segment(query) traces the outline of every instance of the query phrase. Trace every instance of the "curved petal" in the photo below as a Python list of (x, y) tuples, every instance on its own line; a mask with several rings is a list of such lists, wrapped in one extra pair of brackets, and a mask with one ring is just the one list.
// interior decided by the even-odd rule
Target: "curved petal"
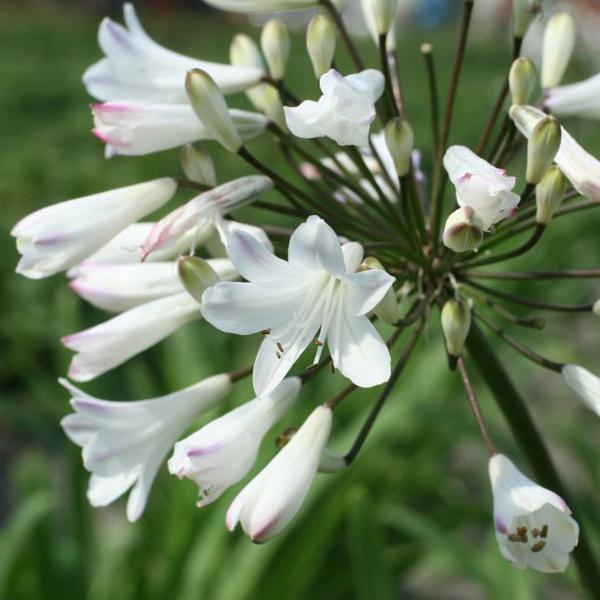
[(136, 480), (138, 476), (136, 469), (128, 472), (109, 477), (105, 477), (92, 473), (89, 480), (87, 495), (90, 504), (94, 507), (103, 507), (110, 504), (129, 490)]
[(373, 69), (367, 69), (358, 73), (349, 75), (344, 78), (349, 85), (361, 94), (366, 95), (372, 103), (376, 102), (381, 96), (383, 92), (385, 83), (383, 75), (380, 71)]
[(388, 290), (394, 282), (394, 278), (384, 271), (377, 269), (348, 274), (345, 279), (346, 287), (346, 299), (347, 307), (350, 313), (357, 316), (366, 314), (375, 308), (383, 298)]
[(362, 245), (357, 242), (348, 242), (343, 244), (341, 248), (347, 273), (354, 273), (359, 267), (364, 257), (364, 249)]
[(286, 123), (291, 133), (298, 137), (307, 139), (312, 138), (319, 137), (323, 135), (322, 127), (320, 122), (323, 115), (323, 105), (317, 102), (308, 100), (295, 107), (284, 107), (284, 112)]

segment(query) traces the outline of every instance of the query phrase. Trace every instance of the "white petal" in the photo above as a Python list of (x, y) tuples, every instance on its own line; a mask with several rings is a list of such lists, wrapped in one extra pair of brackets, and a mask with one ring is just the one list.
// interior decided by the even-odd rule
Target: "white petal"
[(379, 269), (347, 274), (345, 278), (346, 292), (346, 296), (345, 300), (350, 313), (357, 316), (364, 315), (372, 310), (378, 305), (394, 282), (394, 278), (384, 271)]
[(365, 95), (374, 103), (380, 98), (383, 93), (385, 84), (384, 77), (380, 71), (373, 69), (367, 69), (361, 72), (344, 77), (347, 83), (361, 94)]
[(129, 490), (137, 478), (139, 474), (135, 469), (134, 470), (110, 477), (103, 477), (93, 473), (90, 477), (87, 494), (88, 500), (93, 507), (103, 507), (110, 504)]
[(572, 364), (563, 365), (562, 374), (565, 382), (583, 401), (586, 406), (600, 416), (600, 379), (582, 367)]
[(553, 112), (559, 116), (577, 116), (594, 119), (600, 119), (600, 72), (586, 80), (567, 85), (554, 88), (549, 91), (544, 102)]

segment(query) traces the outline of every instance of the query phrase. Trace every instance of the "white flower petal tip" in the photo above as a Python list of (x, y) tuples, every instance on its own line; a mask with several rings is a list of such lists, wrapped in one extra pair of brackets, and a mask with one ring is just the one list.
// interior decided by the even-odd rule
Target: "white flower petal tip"
[(386, 382), (390, 374), (390, 354), (379, 334), (366, 315), (379, 304), (395, 279), (381, 270), (355, 272), (362, 260), (362, 247), (355, 243), (341, 245), (334, 231), (319, 217), (312, 216), (291, 235), (288, 251), (288, 262), (278, 258), (253, 236), (240, 230), (230, 237), (229, 254), (233, 265), (248, 282), (219, 283), (205, 291), (202, 298), (202, 311), (206, 320), (223, 331), (245, 335), (260, 332), (266, 332), (255, 363), (253, 377), (255, 391), (258, 396), (274, 391), (307, 347), (313, 343), (316, 347), (315, 364), (319, 362), (324, 345), (328, 343), (334, 366), (359, 387), (370, 387)]
[(571, 516), (571, 512), (564, 500), (553, 492), (540, 486), (523, 475), (507, 457), (501, 454), (496, 454), (489, 460), (489, 472), (494, 499), (494, 519), (496, 536), (502, 555), (515, 566), (520, 569), (531, 568), (542, 573), (563, 572), (568, 565), (570, 553), (578, 543), (579, 527), (577, 523)]
[[(577, 143), (564, 127), (562, 127), (561, 144), (554, 160), (575, 189), (581, 194), (593, 200), (600, 201), (600, 162)], [(516, 126), (525, 137), (529, 138), (536, 125), (547, 116), (544, 112), (530, 105), (513, 105), (509, 113)]]
[(27, 216), (15, 225), (10, 234), (16, 238), (17, 248), (22, 257), (17, 267), (17, 272), (27, 277), (35, 279), (47, 277), (67, 269), (96, 252), (128, 226), (164, 205), (175, 194), (176, 182), (171, 178), (163, 178), (55, 204), (41, 209)]
[(182, 326), (193, 320), (201, 317), (197, 302), (184, 291), (134, 307), (94, 327), (62, 338), (62, 345), (78, 353), (72, 359), (69, 369), (69, 377), (77, 381), (88, 381), (108, 371), (147, 349), (165, 338)]
[(600, 378), (599, 378), (584, 368), (580, 366), (572, 364), (565, 364), (562, 369), (562, 375), (566, 384), (577, 394), (586, 406), (600, 416)]
[(308, 8), (317, 4), (319, 0), (206, 0), (206, 3), (218, 9), (235, 12), (246, 13), (294, 10), (299, 10)]
[(561, 117), (579, 116), (580, 117), (594, 119), (600, 119), (600, 73), (599, 73), (583, 81), (550, 89), (547, 93), (544, 103), (553, 113)]
[(375, 118), (375, 103), (384, 91), (384, 77), (379, 71), (370, 69), (345, 77), (332, 68), (320, 78), (320, 86), (323, 94), (318, 102), (306, 101), (296, 107), (284, 107), (287, 126), (294, 135), (302, 138), (329, 137), (341, 145), (367, 146), (368, 136), (371, 124)]
[(199, 415), (209, 410), (224, 398), (232, 386), (228, 375), (222, 374), (208, 378), (189, 387), (165, 396), (148, 400), (125, 402), (101, 400), (88, 395), (64, 379), (58, 381), (72, 394), (71, 404), (75, 412), (63, 418), (61, 424), (67, 436), (76, 444), (83, 448), (82, 456), (85, 468), (92, 473), (89, 481), (88, 498), (92, 506), (105, 506), (111, 503), (131, 489), (127, 506), (127, 517), (131, 522), (138, 520), (144, 511), (153, 481), (159, 468), (175, 441)]
[(505, 170), (497, 168), (478, 156), (468, 148), (464, 146), (451, 146), (445, 153), (443, 163), (451, 182), (455, 185), (457, 202), (460, 207), (470, 206), (481, 220), (484, 229), (487, 230), (494, 224), (513, 214), (520, 200), (519, 196), (512, 192), (517, 179), (507, 175)]
[(107, 18), (102, 21), (98, 34), (100, 46), (106, 56), (88, 68), (83, 76), (83, 82), (89, 94), (102, 101), (126, 100), (171, 103), (187, 103), (184, 85), (186, 71), (193, 68), (200, 68), (208, 72), (224, 93), (233, 93), (241, 91), (258, 83), (264, 74), (262, 70), (249, 67), (241, 67), (204, 61), (176, 53), (161, 46), (155, 42), (147, 35), (138, 19), (132, 4), (126, 3), (124, 7), (125, 27)]
[(199, 496), (198, 507), (206, 506), (216, 500), (223, 492), (243, 478), (250, 470), (255, 462), (263, 437), (274, 424), (284, 417), (295, 401), (301, 389), (301, 380), (295, 376), (284, 380), (272, 393), (244, 404), (209, 423), (191, 435), (175, 444), (174, 452), (168, 463), (169, 471), (180, 478), (186, 477), (196, 482), (199, 488)]
[[(190, 106), (186, 104), (136, 102), (109, 102), (91, 105), (94, 122), (93, 133), (111, 148), (111, 157), (117, 154), (133, 156), (142, 155), (173, 148), (201, 140), (213, 139), (211, 133), (199, 120)], [(268, 119), (264, 115), (243, 110), (231, 109), (229, 114), (241, 139), (251, 139), (264, 131), (268, 123)]]
[(226, 518), (227, 528), (233, 532), (238, 522), (253, 542), (262, 543), (281, 533), (292, 521), (300, 509), (309, 490), (320, 463), (323, 452), (331, 431), (332, 413), (328, 407), (319, 406), (311, 414), (290, 441), (275, 457), (238, 495), (229, 507)]

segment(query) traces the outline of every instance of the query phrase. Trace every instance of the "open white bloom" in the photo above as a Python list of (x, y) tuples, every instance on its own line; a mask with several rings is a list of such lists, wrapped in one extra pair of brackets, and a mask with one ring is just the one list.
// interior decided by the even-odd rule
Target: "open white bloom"
[(200, 68), (208, 72), (224, 93), (235, 93), (258, 83), (263, 75), (262, 70), (203, 61), (176, 53), (163, 47), (152, 40), (143, 29), (132, 4), (126, 3), (123, 8), (126, 27), (106, 18), (101, 23), (98, 34), (99, 45), (106, 56), (87, 69), (83, 76), (83, 81), (90, 95), (102, 101), (140, 100), (153, 102), (188, 103), (184, 87), (185, 74), (189, 69)]
[(164, 205), (173, 196), (177, 185), (172, 178), (162, 178), (143, 183), (116, 189), (48, 206), (25, 217), (14, 226), (10, 234), (17, 238), (17, 248), (22, 256), (16, 270), (24, 276), (35, 279), (46, 277), (67, 269), (97, 251), (127, 226)]
[(483, 224), (483, 229), (487, 230), (494, 224), (509, 216), (515, 211), (520, 199), (518, 195), (512, 192), (516, 182), (516, 178), (507, 175), (505, 170), (495, 167), (464, 146), (450, 146), (444, 156), (443, 163), (450, 179), (456, 189), (456, 197), (458, 205), (462, 207), (470, 206), (481, 220)]
[(288, 249), (288, 262), (278, 258), (254, 237), (243, 232), (232, 232), (229, 241), (230, 259), (238, 271), (249, 282), (221, 282), (205, 291), (202, 300), (202, 312), (207, 321), (223, 331), (245, 335), (262, 331), (266, 333), (255, 362), (253, 376), (255, 392), (260, 396), (274, 390), (309, 345), (313, 342), (317, 347), (314, 363), (318, 363), (324, 344), (328, 343), (334, 366), (359, 387), (370, 387), (386, 382), (390, 374), (390, 354), (379, 334), (366, 315), (378, 305), (395, 279), (382, 270), (356, 271), (363, 260), (363, 247), (354, 242), (341, 245), (334, 231), (318, 216), (310, 216), (291, 236)]
[(600, 378), (599, 378), (581, 366), (572, 364), (565, 364), (562, 369), (562, 373), (565, 383), (577, 394), (587, 407), (600, 416)]
[(333, 68), (320, 78), (320, 87), (323, 94), (318, 102), (305, 101), (296, 107), (284, 107), (287, 126), (294, 135), (303, 138), (329, 137), (341, 145), (367, 146), (368, 136), (371, 124), (376, 116), (375, 103), (384, 91), (384, 77), (378, 70), (370, 69), (344, 77)]
[(285, 416), (295, 401), (301, 389), (301, 380), (297, 377), (286, 378), (272, 393), (246, 403), (209, 423), (191, 435), (175, 444), (174, 452), (168, 463), (169, 471), (181, 478), (187, 477), (198, 483), (200, 499), (196, 505), (203, 507), (213, 502), (227, 489), (238, 482), (249, 472), (256, 460), (263, 437), (275, 423)]
[(209, 410), (224, 398), (232, 386), (228, 375), (222, 374), (208, 378), (181, 390), (155, 399), (126, 402), (100, 400), (85, 393), (62, 378), (59, 382), (72, 393), (71, 405), (76, 412), (63, 418), (61, 424), (68, 437), (83, 449), (82, 455), (85, 468), (92, 473), (89, 481), (88, 498), (91, 504), (96, 507), (108, 505), (131, 489), (127, 505), (127, 519), (132, 522), (138, 520), (144, 511), (153, 481), (160, 466), (174, 443), (198, 416)]
[(262, 12), (285, 10), (295, 10), (304, 9), (316, 5), (319, 0), (205, 0), (207, 4), (223, 10), (243, 13)]
[(79, 381), (88, 381), (119, 365), (157, 343), (190, 321), (201, 317), (198, 304), (186, 291), (137, 306), (89, 329), (63, 337), (60, 341), (68, 348), (77, 352), (71, 362), (68, 373), (70, 378)]
[[(190, 106), (186, 104), (176, 104), (136, 102), (109, 102), (101, 104), (93, 104), (92, 109), (94, 120), (94, 134), (106, 144), (107, 158), (118, 154), (131, 156), (142, 155), (177, 147), (200, 140), (213, 139), (209, 131), (199, 120)], [(229, 112), (238, 132), (242, 139), (249, 139), (263, 132), (269, 120), (262, 114), (232, 108)]]
[[(177, 274), (177, 264), (172, 262), (129, 263), (117, 264), (96, 263), (85, 261), (77, 267), (76, 276), (70, 283), (70, 287), (79, 295), (96, 307), (112, 312), (122, 312), (151, 301), (182, 292), (184, 288)], [(237, 272), (228, 258), (207, 259), (208, 264), (216, 273), (220, 280), (231, 280), (237, 278)]]
[(227, 245), (227, 232), (232, 227), (221, 218), (229, 212), (246, 204), (272, 187), (272, 181), (267, 177), (260, 175), (254, 175), (239, 178), (200, 194), (184, 205), (173, 211), (155, 224), (145, 240), (141, 250), (142, 260), (155, 251), (177, 243), (180, 238), (188, 234), (192, 230), (197, 229), (201, 231), (207, 228), (217, 227), (222, 238), (223, 244)]
[(530, 567), (537, 571), (545, 573), (565, 571), (569, 561), (569, 554), (578, 543), (579, 526), (571, 516), (571, 511), (563, 499), (555, 493), (537, 484), (524, 476), (508, 458), (501, 454), (496, 454), (489, 460), (489, 472), (494, 500), (494, 518), (496, 535), (502, 555), (516, 567), (522, 569)]
[[(600, 201), (600, 162), (577, 143), (564, 127), (562, 127), (561, 144), (558, 152), (555, 157), (554, 161), (569, 180), (575, 189), (581, 194), (587, 196), (591, 199)], [(510, 116), (521, 133), (528, 138), (537, 124), (547, 116), (544, 112), (532, 106), (524, 105), (511, 107)]]
[(332, 418), (331, 409), (325, 406), (319, 406), (311, 414), (290, 441), (279, 453), (236, 497), (227, 512), (226, 522), (228, 529), (232, 531), (240, 521), (244, 531), (253, 541), (258, 543), (266, 541), (282, 532), (297, 514), (309, 490), (320, 463), (331, 430)]
[(551, 111), (559, 116), (577, 116), (594, 119), (600, 119), (600, 72), (586, 80), (550, 89), (547, 93), (544, 103)]

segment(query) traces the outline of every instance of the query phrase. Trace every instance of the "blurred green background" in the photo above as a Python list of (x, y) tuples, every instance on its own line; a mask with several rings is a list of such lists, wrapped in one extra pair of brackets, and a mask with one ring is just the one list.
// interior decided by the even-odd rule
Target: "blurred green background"
[[(358, 461), (343, 475), (319, 476), (298, 519), (283, 536), (257, 547), (238, 532), (231, 534), (224, 528), (224, 512), (239, 486), (207, 509), (195, 509), (196, 486), (160, 472), (143, 519), (135, 525), (126, 522), (122, 500), (107, 509), (91, 510), (85, 497), (87, 479), (78, 450), (63, 435), (58, 422), (68, 410), (67, 395), (55, 380), (65, 374), (69, 359), (58, 338), (104, 320), (106, 316), (76, 299), (61, 276), (35, 282), (13, 274), (18, 257), (9, 230), (22, 215), (50, 203), (159, 176), (179, 173), (177, 150), (145, 157), (104, 160), (102, 144), (91, 135), (90, 101), (79, 79), (85, 68), (100, 57), (95, 34), (101, 15), (70, 8), (24, 8), (0, 6), (0, 198), (0, 278), (0, 598), (10, 600), (47, 598), (100, 600), (159, 599), (195, 600), (304, 599), (569, 599), (582, 597), (574, 565), (561, 577), (514, 570), (500, 557), (493, 533), (486, 456), (457, 376), (448, 373), (436, 323), (428, 328), (395, 393), (391, 396)], [(598, 550), (600, 535), (598, 504), (597, 422), (554, 377), (534, 368), (504, 346), (498, 350), (524, 394), (582, 513), (576, 515)], [(200, 322), (183, 329), (146, 354), (83, 387), (106, 399), (137, 399), (159, 395), (193, 383), (200, 377), (249, 364), (259, 342), (256, 338), (232, 339)], [(452, 141), (474, 145), (501, 81), (510, 50), (504, 35), (476, 34), (471, 41), (457, 105)], [(161, 16), (141, 7), (141, 15), (151, 35), (168, 47), (203, 58), (225, 62), (232, 33), (244, 29), (257, 38), (259, 30), (208, 13), (169, 12)], [(442, 86), (447, 83), (456, 31), (454, 27), (430, 33), (412, 29), (401, 31), (399, 53), (408, 111), (428, 169), (430, 152), (427, 96), (419, 43), (434, 42)], [(596, 222), (600, 215), (590, 211), (555, 223), (541, 245), (524, 262), (529, 269), (564, 266), (590, 268), (597, 266), (600, 244)], [(524, 336), (547, 356), (580, 362), (597, 371), (599, 321), (589, 316), (556, 318), (551, 315), (546, 330)], [(265, 440), (260, 465), (274, 452), (273, 438), (285, 427), (298, 424), (311, 408), (341, 386), (340, 376), (323, 375), (304, 391), (294, 413)], [(344, 451), (350, 444), (375, 394), (367, 391), (355, 394), (337, 413), (332, 447)], [(600, 288), (593, 282), (529, 284), (530, 295), (579, 301), (600, 296)], [(474, 377), (498, 446), (529, 472), (483, 382)], [(317, 92), (300, 35), (295, 36), (289, 82), (299, 96), (314, 97)], [(248, 171), (241, 162), (212, 146), (221, 181)], [(573, 124), (572, 131), (599, 157), (600, 137), (596, 124)], [(237, 385), (224, 410), (252, 397), (248, 381)], [(257, 141), (253, 149), (274, 166), (284, 168), (265, 142)], [(248, 209), (239, 216), (257, 224), (272, 222), (271, 215)], [(366, 40), (361, 46), (370, 64), (375, 65), (375, 51)], [(568, 76), (574, 79), (584, 74), (575, 64)], [(238, 106), (246, 106), (243, 96), (232, 98)]]

